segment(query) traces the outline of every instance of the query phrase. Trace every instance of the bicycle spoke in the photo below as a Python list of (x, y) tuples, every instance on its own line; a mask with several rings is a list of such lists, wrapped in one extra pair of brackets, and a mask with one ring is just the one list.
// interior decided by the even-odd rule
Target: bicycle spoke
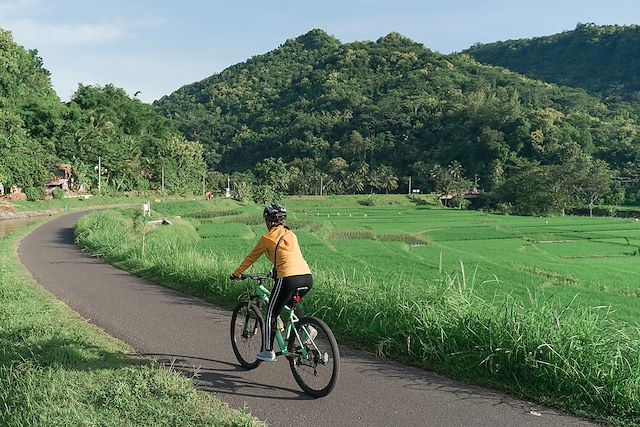
[(248, 369), (252, 369), (258, 366), (260, 362), (256, 358), (256, 354), (260, 352), (262, 348), (262, 324), (259, 313), (256, 308), (245, 303), (237, 306), (232, 316), (231, 331), (231, 340), (234, 353), (241, 365)]

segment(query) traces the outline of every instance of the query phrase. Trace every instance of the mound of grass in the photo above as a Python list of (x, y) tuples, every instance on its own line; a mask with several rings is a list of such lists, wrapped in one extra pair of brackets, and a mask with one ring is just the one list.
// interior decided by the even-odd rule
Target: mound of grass
[[(54, 300), (34, 282), (18, 261), (15, 254), (15, 246), (20, 234), (0, 239), (0, 409), (0, 425), (5, 426), (249, 426), (257, 424), (249, 415), (232, 411), (210, 395), (196, 390), (187, 378), (162, 368), (150, 360), (133, 358), (125, 355), (132, 350), (76, 316), (61, 303)], [(109, 244), (114, 248), (118, 247), (117, 239), (111, 239)], [(123, 223), (112, 223), (117, 227)]]
[[(531, 298), (526, 305), (508, 296), (498, 302), (485, 301), (475, 290), (483, 285), (476, 271), (469, 275), (461, 262), (452, 274), (444, 274), (441, 261), (435, 279), (424, 279), (420, 286), (406, 286), (402, 275), (349, 275), (335, 268), (315, 268), (314, 275), (316, 284), (312, 294), (304, 301), (305, 309), (326, 319), (342, 341), (407, 363), (477, 383), (510, 391), (522, 397), (554, 406), (610, 424), (633, 425), (640, 423), (640, 328), (614, 319), (606, 309), (586, 308), (559, 300)], [(227, 280), (228, 273), (240, 262), (240, 257), (226, 249), (222, 242), (205, 253), (192, 243), (171, 247), (172, 237), (152, 231), (147, 237), (147, 247), (155, 248), (144, 256), (140, 237), (131, 220), (117, 213), (98, 213), (81, 220), (76, 229), (78, 243), (119, 266), (167, 285), (230, 307), (242, 293), (241, 288)], [(313, 238), (308, 233), (299, 232), (300, 241)], [(346, 261), (356, 263), (360, 259), (354, 257)], [(383, 243), (396, 246), (400, 242)], [(115, 242), (110, 235), (117, 234)], [(230, 238), (237, 243), (238, 236)]]

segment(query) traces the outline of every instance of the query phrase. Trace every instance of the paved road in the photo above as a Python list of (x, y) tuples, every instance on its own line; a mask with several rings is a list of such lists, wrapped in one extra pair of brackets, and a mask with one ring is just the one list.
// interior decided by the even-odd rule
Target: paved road
[(141, 353), (194, 377), (196, 384), (236, 408), (248, 407), (254, 416), (274, 426), (457, 426), (588, 426), (588, 422), (492, 391), (453, 380), (431, 373), (382, 360), (366, 353), (341, 347), (342, 367), (339, 383), (329, 396), (314, 401), (301, 392), (290, 373), (286, 359), (248, 371), (243, 370), (235, 360), (228, 336), (230, 313), (198, 299), (164, 288), (115, 268), (83, 253), (73, 244), (73, 224), (83, 213), (76, 213), (58, 218), (38, 228), (23, 240), (19, 248), (20, 257), (37, 281), (77, 312), (112, 335), (132, 345)]

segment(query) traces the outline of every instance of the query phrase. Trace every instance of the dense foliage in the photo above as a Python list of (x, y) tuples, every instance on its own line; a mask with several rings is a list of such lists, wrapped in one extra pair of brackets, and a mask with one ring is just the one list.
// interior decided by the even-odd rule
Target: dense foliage
[(610, 103), (621, 100), (632, 101), (640, 101), (640, 26), (635, 25), (625, 26), (610, 25), (578, 24), (574, 30), (548, 36), (529, 39), (510, 40), (493, 43), (476, 45), (465, 51), (482, 63), (501, 66), (537, 79), (573, 87), (583, 88), (589, 92), (600, 95)]
[[(279, 175), (289, 194), (407, 191), (409, 175), (415, 189), (465, 192), (475, 180), (484, 190), (498, 190), (493, 195), (514, 194), (509, 187), (520, 170), (533, 168), (565, 170), (565, 175), (545, 174), (553, 181), (541, 180), (540, 185), (559, 187), (556, 193), (541, 189), (549, 200), (541, 212), (557, 211), (567, 204), (587, 204), (585, 186), (578, 176), (570, 176), (575, 164), (593, 165), (598, 158), (606, 162), (606, 173), (638, 168), (638, 125), (625, 110), (607, 108), (601, 101), (580, 90), (564, 88), (537, 81), (497, 68), (481, 65), (467, 55), (442, 56), (394, 32), (375, 42), (342, 43), (318, 29), (289, 40), (277, 49), (227, 69), (200, 82), (188, 85), (155, 103), (157, 110), (172, 118), (187, 138), (200, 140), (206, 146), (208, 166), (226, 173), (251, 170), (265, 162), (286, 164), (286, 175)], [(522, 213), (536, 207), (520, 200), (502, 200)], [(240, 188), (253, 177), (245, 173), (234, 178)], [(612, 193), (608, 187), (597, 199)]]
[(100, 158), (102, 168), (101, 189), (130, 190), (142, 190), (161, 187), (162, 173), (164, 169), (166, 189), (174, 192), (199, 191), (205, 171), (202, 145), (185, 140), (169, 121), (155, 112), (152, 107), (128, 96), (123, 90), (110, 85), (99, 87), (80, 85), (68, 104), (61, 103), (51, 86), (49, 75), (36, 51), (27, 51), (13, 41), (10, 33), (0, 29), (0, 181), (7, 187), (14, 185), (28, 189), (33, 197), (38, 198), (44, 185), (53, 178), (57, 163), (71, 164), (76, 183), (88, 189), (96, 187), (98, 179), (96, 167)]
[(63, 107), (51, 87), (48, 73), (43, 67), (40, 59), (35, 51), (27, 51), (14, 43), (10, 33), (0, 30), (0, 182), (7, 184), (17, 183), (26, 188), (40, 185), (48, 176), (48, 166), (54, 160), (53, 137), (59, 125)]

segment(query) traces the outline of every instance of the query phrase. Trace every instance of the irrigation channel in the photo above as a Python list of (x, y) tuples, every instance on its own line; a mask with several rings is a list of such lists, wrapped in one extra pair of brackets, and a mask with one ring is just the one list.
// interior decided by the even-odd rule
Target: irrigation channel
[(21, 259), (37, 281), (78, 313), (112, 335), (129, 343), (141, 354), (190, 377), (199, 388), (214, 394), (234, 408), (246, 408), (257, 418), (278, 426), (298, 425), (321, 426), (341, 425), (362, 426), (396, 425), (419, 426), (589, 426), (590, 422), (496, 392), (449, 379), (432, 373), (383, 360), (366, 353), (341, 347), (342, 369), (338, 385), (328, 397), (314, 400), (304, 395), (295, 383), (285, 358), (248, 372), (241, 368), (234, 357), (229, 340), (230, 312), (200, 300), (159, 286), (149, 281), (132, 276), (82, 252), (73, 242), (73, 224), (87, 212), (65, 215), (40, 226), (23, 240), (18, 250)]

